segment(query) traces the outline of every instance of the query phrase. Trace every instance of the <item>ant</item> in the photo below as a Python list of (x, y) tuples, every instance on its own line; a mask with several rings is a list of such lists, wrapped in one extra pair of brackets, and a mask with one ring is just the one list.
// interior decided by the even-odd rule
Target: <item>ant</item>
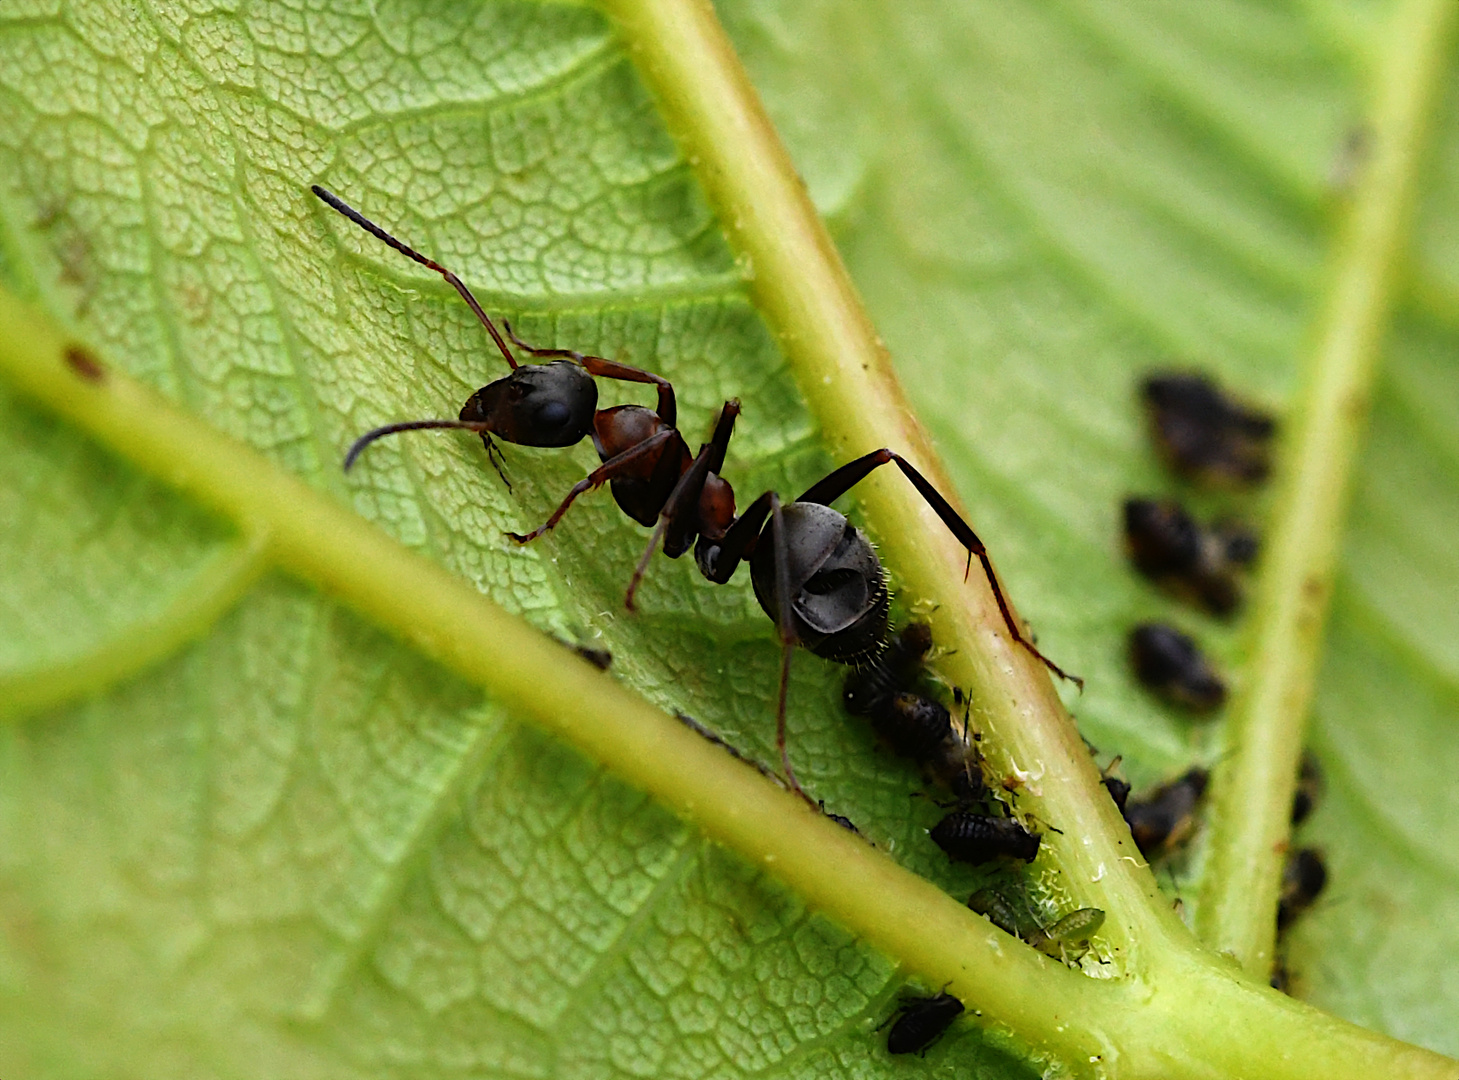
[[(734, 401), (725, 403), (713, 440), (694, 458), (676, 426), (677, 408), (673, 385), (662, 376), (615, 361), (570, 350), (537, 348), (520, 340), (505, 321), (506, 336), (520, 350), (547, 363), (520, 366), (499, 329), (458, 276), (383, 230), (324, 188), (314, 184), (312, 192), (332, 208), (392, 248), (441, 275), (460, 294), (487, 331), (512, 371), (471, 394), (456, 419), (425, 419), (388, 424), (371, 430), (357, 438), (344, 458), (348, 470), (369, 445), (385, 435), (421, 429), (461, 429), (479, 432), (491, 462), (508, 486), (492, 436), (512, 444), (539, 447), (567, 447), (591, 436), (602, 465), (573, 488), (543, 526), (527, 534), (508, 534), (516, 543), (527, 544), (555, 526), (579, 495), (606, 482), (622, 511), (642, 525), (659, 527), (637, 569), (628, 594), (628, 607), (651, 554), (661, 537), (668, 557), (683, 555), (699, 530), (721, 533), (734, 517), (733, 492), (717, 475), (740, 406)], [(625, 405), (599, 411), (595, 376), (656, 386), (656, 409)], [(672, 497), (682, 489), (695, 497), (691, 508), (686, 497), (675, 504)]]
[[(890, 601), (885, 572), (868, 539), (829, 505), (879, 467), (894, 462), (968, 552), (968, 572), (975, 557), (980, 561), (1010, 636), (1056, 675), (1083, 685), (1044, 656), (1019, 629), (1003, 595), (984, 545), (965, 521), (915, 467), (890, 449), (876, 450), (834, 470), (795, 500), (783, 503), (777, 492), (767, 490), (737, 517), (732, 486), (719, 475), (740, 406), (736, 400), (725, 402), (711, 439), (693, 456), (678, 429), (673, 385), (661, 376), (607, 359), (563, 349), (538, 349), (519, 340), (504, 321), (508, 337), (520, 350), (549, 362), (519, 367), (503, 336), (466, 286), (454, 273), (389, 234), (322, 187), (312, 186), (315, 196), (390, 247), (443, 276), (481, 320), (512, 372), (471, 394), (457, 419), (425, 419), (385, 425), (359, 436), (344, 459), (347, 469), (374, 440), (397, 432), (435, 428), (465, 429), (480, 434), (490, 457), (495, 452), (491, 436), (523, 446), (568, 447), (591, 435), (602, 465), (576, 484), (544, 524), (529, 534), (507, 534), (520, 545), (531, 542), (556, 526), (578, 496), (607, 482), (620, 508), (634, 520), (655, 530), (629, 582), (624, 605), (634, 611), (634, 594), (660, 541), (667, 556), (675, 559), (694, 545), (697, 568), (713, 584), (727, 584), (743, 560), (748, 561), (756, 599), (778, 627), (782, 656), (777, 712), (777, 745), (790, 788), (814, 808), (791, 769), (785, 738), (785, 714), (791, 656), (797, 643), (825, 659), (845, 664), (861, 663), (882, 651)], [(595, 376), (657, 386), (657, 409), (627, 405), (598, 411)]]

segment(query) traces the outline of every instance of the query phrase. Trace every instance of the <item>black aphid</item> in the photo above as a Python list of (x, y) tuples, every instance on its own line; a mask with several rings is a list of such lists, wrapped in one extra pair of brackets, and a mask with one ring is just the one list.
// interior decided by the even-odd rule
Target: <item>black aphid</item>
[(852, 821), (847, 817), (830, 812), (826, 809), (824, 800), (818, 800), (818, 805), (823, 815), (843, 828), (860, 836), (860, 832)]
[(1325, 861), (1320, 851), (1314, 848), (1299, 848), (1290, 853), (1283, 874), (1277, 917), (1278, 930), (1284, 930), (1295, 919), (1309, 908), (1324, 889), (1327, 879)]
[(952, 860), (978, 865), (1003, 856), (1031, 862), (1038, 853), (1041, 837), (1011, 818), (996, 817), (967, 810), (956, 810), (943, 817), (930, 831), (931, 838)]
[(986, 794), (979, 754), (965, 727), (956, 725), (946, 707), (933, 698), (922, 694), (923, 662), (932, 645), (931, 629), (926, 623), (912, 622), (890, 641), (879, 655), (849, 673), (843, 687), (843, 703), (850, 713), (868, 718), (877, 734), (892, 750), (921, 764), (929, 776), (947, 785), (959, 802), (974, 802)]
[(1304, 750), (1301, 758), (1291, 815), (1291, 822), (1293, 826), (1301, 824), (1308, 818), (1320, 799), (1323, 788), (1323, 779), (1319, 763), (1310, 750)]
[(932, 997), (913, 997), (902, 1000), (888, 1035), (887, 1047), (890, 1054), (925, 1053), (946, 1031), (951, 1024), (964, 1012), (964, 1004), (958, 999), (946, 992)]
[(1207, 785), (1209, 774), (1202, 768), (1192, 768), (1179, 778), (1140, 797), (1127, 799), (1122, 813), (1130, 828), (1137, 847), (1148, 859), (1178, 845), (1189, 834), (1194, 824), (1194, 814)]
[(1166, 373), (1148, 377), (1142, 385), (1142, 397), (1147, 408), (1156, 445), (1172, 469), (1186, 477), (1208, 483), (1231, 486), (1248, 484), (1265, 479), (1270, 470), (1271, 442), (1277, 426), (1271, 416), (1230, 399), (1206, 376), (1194, 373)]
[(1140, 573), (1174, 594), (1195, 601), (1218, 616), (1232, 613), (1242, 600), (1245, 572), (1257, 554), (1258, 542), (1255, 533), (1242, 524), (1226, 520), (1206, 527), (1200, 524), (1175, 500), (1128, 499), (1123, 506), (1126, 544), (1132, 562)]
[(1131, 632), (1129, 640), (1130, 658), (1135, 675), (1141, 683), (1171, 703), (1196, 711), (1210, 711), (1225, 702), (1226, 684), (1191, 638), (1167, 624), (1145, 622)]
[(1117, 755), (1101, 773), (1102, 783), (1116, 805), (1123, 813), (1131, 791), (1131, 785), (1125, 780), (1113, 774), (1123, 758)]

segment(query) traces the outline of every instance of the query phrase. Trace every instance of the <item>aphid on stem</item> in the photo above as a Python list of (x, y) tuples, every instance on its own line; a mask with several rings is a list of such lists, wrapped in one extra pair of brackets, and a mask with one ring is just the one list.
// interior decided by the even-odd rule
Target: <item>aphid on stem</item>
[(944, 992), (931, 997), (907, 997), (900, 1001), (898, 1010), (890, 1020), (892, 1024), (887, 1041), (888, 1052), (894, 1055), (914, 1053), (923, 1054), (942, 1037), (951, 1025), (965, 1010), (963, 1003), (955, 997)]

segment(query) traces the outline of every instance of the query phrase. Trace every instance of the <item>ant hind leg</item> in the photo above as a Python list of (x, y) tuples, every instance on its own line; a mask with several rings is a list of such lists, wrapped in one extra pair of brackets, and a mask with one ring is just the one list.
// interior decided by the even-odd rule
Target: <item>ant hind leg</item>
[(805, 492), (799, 501), (828, 504), (848, 491), (878, 467), (894, 462), (969, 554), (964, 578), (970, 573), (973, 557), (980, 561), (1005, 625), (1012, 639), (1056, 675), (1075, 684), (1082, 692), (1084, 680), (1065, 671), (1043, 654), (1023, 632), (1007, 603), (985, 547), (969, 525), (926, 478), (899, 454), (884, 448), (869, 453), (835, 470)]

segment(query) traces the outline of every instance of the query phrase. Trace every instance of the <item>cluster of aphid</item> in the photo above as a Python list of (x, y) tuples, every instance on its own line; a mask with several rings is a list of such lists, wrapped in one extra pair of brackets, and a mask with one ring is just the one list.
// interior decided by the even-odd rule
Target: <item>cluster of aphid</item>
[[(930, 627), (914, 620), (889, 642), (878, 656), (847, 674), (842, 697), (848, 713), (867, 719), (879, 739), (894, 752), (917, 763), (926, 778), (951, 793), (943, 815), (928, 831), (929, 837), (953, 862), (974, 866), (1033, 862), (1040, 848), (1042, 836), (1015, 815), (1001, 793), (988, 788), (976, 735), (971, 731), (966, 712), (961, 723), (930, 692), (923, 665), (933, 645)], [(1062, 962), (1078, 964), (1106, 915), (1099, 908), (1081, 908), (1046, 920), (1018, 877), (1000, 871), (995, 883), (978, 889), (969, 897), (968, 906), (1008, 933)], [(925, 1051), (965, 1009), (960, 1000), (944, 991), (935, 995), (904, 997), (892, 1019), (886, 1046), (893, 1055)], [(966, 709), (971, 706), (959, 692), (954, 695)]]
[[(1198, 374), (1165, 374), (1147, 378), (1141, 389), (1157, 450), (1175, 473), (1188, 482), (1230, 490), (1261, 482), (1269, 475), (1273, 419), (1228, 397), (1206, 377)], [(1243, 598), (1245, 573), (1258, 554), (1258, 538), (1248, 526), (1229, 517), (1202, 524), (1175, 498), (1129, 498), (1123, 506), (1126, 547), (1134, 568), (1169, 594), (1223, 618), (1237, 612)], [(1170, 703), (1195, 712), (1210, 712), (1226, 700), (1226, 684), (1190, 636), (1165, 623), (1151, 622), (1134, 627), (1129, 640), (1131, 661), (1137, 680)], [(1194, 768), (1134, 801), (1127, 783), (1107, 774), (1104, 782), (1130, 825), (1137, 846), (1147, 858), (1156, 858), (1178, 846), (1193, 828), (1193, 816), (1208, 782), (1207, 770)], [(1308, 848), (1291, 851), (1284, 878), (1277, 925), (1280, 931), (1311, 904), (1326, 882), (1326, 871), (1319, 851)], [(1292, 824), (1299, 824), (1311, 811), (1321, 786), (1315, 759), (1306, 754), (1292, 811)], [(1279, 969), (1272, 984), (1285, 986), (1285, 974)]]
[[(1208, 379), (1198, 374), (1165, 374), (1148, 378), (1141, 388), (1157, 450), (1179, 477), (1210, 487), (1236, 488), (1265, 479), (1270, 470), (1270, 444), (1276, 428), (1272, 419), (1228, 398)], [(1243, 597), (1245, 572), (1258, 554), (1258, 539), (1249, 527), (1229, 518), (1202, 524), (1175, 498), (1129, 498), (1124, 505), (1124, 533), (1131, 562), (1140, 573), (1169, 593), (1221, 617), (1235, 613)], [(1188, 635), (1165, 623), (1154, 622), (1137, 625), (1130, 634), (1130, 655), (1137, 679), (1172, 704), (1197, 712), (1207, 712), (1222, 705), (1227, 693), (1223, 679)]]
[(966, 720), (958, 726), (945, 706), (921, 691), (922, 664), (933, 643), (928, 625), (913, 621), (874, 660), (852, 671), (844, 682), (843, 702), (850, 713), (868, 718), (875, 732), (893, 751), (918, 763), (928, 778), (946, 787), (953, 797), (952, 809), (929, 830), (930, 838), (954, 861), (978, 866), (1002, 857), (1031, 862), (1039, 852), (1040, 836), (1010, 814), (1006, 805), (989, 791), (983, 774), (981, 756)]
[[(1326, 885), (1327, 873), (1324, 857), (1318, 848), (1302, 847), (1289, 850), (1282, 879), (1277, 916), (1278, 944), (1295, 919), (1311, 907)], [(1291, 814), (1291, 822), (1294, 828), (1302, 823), (1314, 809), (1322, 789), (1322, 779), (1316, 759), (1308, 751), (1302, 758)], [(1279, 956), (1274, 964), (1270, 985), (1284, 992), (1289, 990), (1290, 976), (1283, 958)]]
[[(1040, 840), (986, 795), (973, 742), (957, 735), (946, 709), (911, 689), (916, 665), (931, 643), (925, 629), (913, 623), (887, 651), (882, 661), (847, 678), (847, 709), (869, 717), (876, 731), (892, 748), (919, 761), (925, 771), (952, 786), (961, 805), (930, 830), (932, 838), (953, 858), (980, 863), (998, 857), (1033, 860)], [(1273, 420), (1229, 399), (1203, 375), (1169, 374), (1148, 378), (1142, 388), (1157, 448), (1174, 471), (1183, 478), (1230, 487), (1250, 484), (1268, 475)], [(1128, 554), (1137, 570), (1163, 589), (1214, 614), (1228, 616), (1241, 605), (1245, 572), (1257, 554), (1257, 538), (1249, 528), (1230, 519), (1201, 524), (1175, 499), (1130, 498), (1123, 507)], [(1170, 702), (1195, 711), (1210, 711), (1225, 702), (1226, 684), (1189, 637), (1165, 623), (1145, 623), (1130, 634), (1130, 655), (1138, 680)], [(1140, 853), (1153, 860), (1177, 848), (1190, 834), (1210, 774), (1198, 767), (1135, 798), (1128, 783), (1112, 774), (1119, 758), (1105, 772), (1104, 784), (1123, 815)], [(1105, 918), (1097, 908), (1080, 908), (1046, 924), (1018, 880), (975, 891), (968, 905), (1008, 932), (1066, 962), (1081, 957)], [(922, 1049), (963, 1010), (956, 998), (945, 993), (905, 1001), (888, 1043), (893, 1052)], [(1283, 925), (1315, 879), (1312, 852), (1302, 852), (1293, 861), (1284, 898)]]
[[(678, 428), (674, 387), (663, 376), (601, 357), (526, 344), (504, 320), (502, 333), (458, 276), (378, 227), (318, 185), (314, 195), (393, 249), (443, 276), (480, 320), (511, 372), (472, 393), (456, 417), (391, 423), (360, 435), (345, 456), (348, 469), (377, 438), (405, 431), (449, 427), (479, 434), (492, 464), (507, 482), (497, 443), (564, 448), (590, 437), (602, 464), (574, 486), (542, 525), (528, 534), (507, 534), (519, 544), (530, 543), (558, 524), (578, 496), (605, 484), (628, 517), (654, 530), (624, 594), (628, 610), (655, 550), (676, 559), (693, 547), (697, 568), (711, 583), (726, 584), (747, 561), (756, 598), (777, 628), (782, 651), (775, 738), (786, 785), (813, 805), (794, 775), (784, 735), (788, 673), (795, 645), (852, 668), (843, 692), (848, 711), (867, 718), (880, 738), (952, 794), (951, 808), (928, 833), (953, 861), (976, 865), (1002, 860), (1032, 862), (1042, 839), (986, 787), (976, 740), (925, 688), (923, 666), (933, 642), (927, 625), (914, 622), (888, 641), (890, 599), (884, 570), (867, 538), (829, 505), (880, 466), (894, 463), (974, 560), (978, 558), (1011, 638), (1055, 674), (1077, 682), (1035, 648), (1011, 615), (982, 542), (940, 493), (903, 456), (883, 447), (836, 469), (793, 501), (767, 490), (739, 514), (731, 485), (721, 474), (740, 404), (726, 400), (709, 441), (693, 453)], [(1135, 567), (1162, 586), (1221, 615), (1235, 610), (1241, 595), (1240, 574), (1257, 553), (1255, 536), (1232, 522), (1201, 526), (1173, 501), (1131, 500), (1125, 506), (1127, 537)], [(1248, 483), (1266, 476), (1272, 421), (1231, 402), (1198, 376), (1169, 376), (1149, 380), (1144, 388), (1160, 448), (1182, 475)], [(967, 903), (995, 924), (1055, 958), (1076, 963), (1103, 922), (1104, 912), (1086, 907), (1045, 922), (1017, 881), (978, 889)], [(1173, 700), (1199, 710), (1223, 701), (1225, 686), (1188, 639), (1168, 626), (1137, 627), (1131, 645), (1139, 678)], [(1206, 772), (1196, 769), (1136, 801), (1113, 775), (1104, 779), (1142, 852), (1152, 855), (1179, 841), (1205, 788)], [(887, 1045), (892, 1054), (924, 1051), (965, 1009), (955, 996), (905, 999), (894, 1017)], [(1284, 924), (1320, 888), (1324, 873), (1310, 852), (1297, 853), (1282, 906)], [(656, 408), (622, 405), (599, 410), (596, 377), (654, 386)], [(611, 656), (579, 647), (586, 660), (607, 668)], [(681, 716), (691, 727), (743, 758), (703, 725)], [(521, 365), (511, 347), (542, 362)]]

